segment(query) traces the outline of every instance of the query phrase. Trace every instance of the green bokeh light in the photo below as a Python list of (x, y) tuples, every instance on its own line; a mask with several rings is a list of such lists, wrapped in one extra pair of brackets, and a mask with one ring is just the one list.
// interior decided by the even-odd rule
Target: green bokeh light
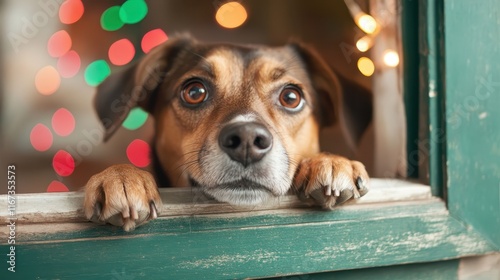
[(129, 24), (134, 24), (139, 22), (143, 19), (144, 19), (148, 12), (148, 7), (146, 3), (142, 0), (127, 0), (121, 7), (119, 11), (119, 16), (122, 22)]
[(137, 107), (132, 109), (122, 125), (127, 129), (132, 130), (134, 130), (140, 128), (146, 121), (148, 117), (148, 113), (141, 109), (141, 108)]
[(120, 13), (121, 7), (119, 6), (113, 6), (104, 11), (102, 15), (101, 16), (100, 22), (103, 29), (107, 31), (115, 31), (121, 28), (124, 24), (120, 17)]
[(86, 69), (84, 74), (85, 80), (90, 86), (97, 86), (109, 76), (111, 72), (110, 68), (107, 62), (103, 60), (96, 60), (88, 65)]

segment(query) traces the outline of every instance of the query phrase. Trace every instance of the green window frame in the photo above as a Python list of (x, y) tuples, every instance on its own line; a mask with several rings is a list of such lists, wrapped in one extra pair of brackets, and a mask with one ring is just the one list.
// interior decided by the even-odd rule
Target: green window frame
[[(29, 215), (18, 212), (16, 244), (16, 274), (10, 274), (4, 262), (0, 279), (136, 279), (141, 278), (166, 279), (262, 278), (370, 268), (370, 275), (408, 275), (419, 272), (438, 277), (453, 276), (457, 266), (456, 258), (500, 251), (500, 104), (499, 83), (495, 83), (495, 73), (500, 73), (500, 55), (498, 26), (494, 15), (500, 13), (500, 8), (495, 0), (486, 0), (481, 2), (454, 0), (403, 1), (404, 20), (413, 20), (414, 25), (405, 22), (405, 86), (406, 102), (419, 104), (417, 111), (409, 111), (408, 122), (425, 124), (418, 130), (409, 131), (409, 135), (424, 137), (429, 143), (428, 163), (413, 176), (423, 178), (428, 174), (433, 196), (417, 196), (405, 201), (364, 203), (342, 207), (332, 212), (303, 209), (279, 209), (294, 205), (294, 201), (283, 202), (277, 209), (236, 213), (234, 209), (226, 208), (227, 214), (215, 213), (211, 204), (200, 204), (189, 212), (178, 212), (175, 204), (167, 204), (176, 215), (159, 219), (130, 233), (111, 227), (95, 226), (81, 221), (78, 209), (82, 194), (36, 195), (45, 209), (51, 209), (62, 222), (34, 209)], [(354, 271), (344, 271), (331, 274), (311, 274), (298, 279), (361, 275)], [(17, 206), (29, 210), (34, 197), (18, 195)], [(7, 195), (2, 195), (0, 202), (0, 215), (7, 224)], [(4, 257), (11, 249), (6, 239), (0, 241), (0, 252)], [(398, 189), (389, 187), (378, 190), (380, 196), (389, 196)], [(372, 267), (413, 264), (382, 270)], [(175, 191), (167, 190), (162, 193), (167, 201)], [(72, 208), (60, 209), (55, 206), (63, 201)], [(408, 154), (419, 147), (409, 142)], [(2, 232), (9, 234), (5, 226)]]

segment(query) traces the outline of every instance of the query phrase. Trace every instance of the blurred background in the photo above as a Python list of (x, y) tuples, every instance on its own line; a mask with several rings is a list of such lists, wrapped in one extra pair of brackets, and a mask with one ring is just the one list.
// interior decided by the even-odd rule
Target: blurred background
[[(369, 50), (373, 43), (382, 38), (387, 43), (399, 39), (390, 24), (394, 25), (397, 7), (387, 5), (395, 1), (380, 1), (378, 24), (362, 17), (376, 6), (371, 1), (275, 0), (260, 0), (224, 1), (214, 0), (154, 1), (132, 0), (113, 1), (51, 0), (27, 1), (5, 0), (0, 3), (1, 39), (0, 51), (1, 161), (2, 168), (15, 163), (17, 171), (17, 193), (78, 190), (94, 174), (113, 164), (130, 163), (145, 169), (150, 169), (149, 154), (153, 120), (140, 109), (133, 110), (120, 130), (106, 143), (102, 143), (102, 130), (92, 106), (94, 87), (110, 74), (123, 68), (144, 56), (153, 47), (180, 33), (188, 32), (201, 41), (279, 45), (286, 44), (292, 37), (313, 45), (335, 71), (370, 89), (379, 71), (374, 71), (377, 64), (368, 58), (377, 50)], [(375, 148), (373, 127), (369, 128), (356, 151), (348, 147), (338, 128), (331, 128), (326, 134), (324, 144), (330, 151), (363, 161), (373, 176)], [(393, 61), (386, 62), (396, 74), (399, 59), (393, 51)], [(392, 86), (399, 90), (397, 75), (389, 80)], [(404, 129), (397, 129), (398, 135), (404, 135)], [(385, 175), (394, 176), (396, 171), (391, 171)], [(396, 51), (398, 43), (391, 43)], [(1, 189), (0, 193), (6, 193), (6, 189)], [(397, 154), (396, 161), (403, 155)]]

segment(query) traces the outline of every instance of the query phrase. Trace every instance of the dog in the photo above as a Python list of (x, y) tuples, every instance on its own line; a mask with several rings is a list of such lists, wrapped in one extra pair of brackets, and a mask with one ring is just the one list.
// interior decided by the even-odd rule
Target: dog
[[(358, 198), (368, 193), (369, 177), (363, 164), (337, 155), (320, 152), (319, 135), (321, 128), (340, 122), (350, 140), (356, 143), (369, 123), (368, 117), (361, 118), (346, 106), (342, 91), (350, 88), (349, 96), (362, 88), (351, 83), (342, 83), (315, 51), (301, 43), (295, 42), (279, 47), (201, 43), (188, 36), (178, 36), (155, 48), (135, 65), (122, 72), (110, 76), (98, 86), (94, 104), (99, 118), (105, 129), (105, 140), (109, 139), (120, 126), (132, 108), (139, 106), (151, 114), (156, 122), (152, 156), (155, 175), (130, 165), (114, 165), (91, 177), (85, 187), (84, 210), (85, 216), (92, 221), (112, 223), (128, 231), (158, 216), (158, 208), (162, 205), (157, 186), (188, 186), (201, 188), (203, 192), (219, 201), (237, 205), (252, 205), (293, 192), (303, 199), (310, 200), (328, 210), (348, 200)], [(364, 112), (359, 114), (365, 116), (372, 114)]]

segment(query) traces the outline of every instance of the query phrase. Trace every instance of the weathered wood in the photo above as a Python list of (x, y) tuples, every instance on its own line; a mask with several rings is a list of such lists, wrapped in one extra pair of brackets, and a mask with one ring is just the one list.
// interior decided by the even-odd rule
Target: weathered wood
[[(109, 227), (93, 227), (94, 236), (89, 232), (83, 232), (84, 238), (73, 237), (62, 242), (65, 238), (57, 234), (44, 235), (42, 239), (51, 241), (30, 241), (19, 244), (16, 250), (18, 256), (18, 271), (15, 275), (21, 279), (33, 278), (88, 279), (107, 279), (117, 276), (182, 279), (208, 279), (258, 277), (297, 274), (380, 266), (414, 262), (433, 261), (493, 251), (493, 247), (472, 229), (449, 216), (442, 201), (420, 203), (412, 207), (402, 206), (376, 209), (368, 207), (353, 213), (347, 210), (336, 212), (314, 211), (263, 215), (243, 218), (202, 216), (169, 218), (160, 219), (132, 233), (125, 233)], [(7, 250), (7, 246), (1, 246), (0, 250)]]
[(458, 264), (458, 260), (450, 260), (446, 261), (429, 263), (422, 263), (384, 267), (371, 268), (354, 270), (340, 271), (303, 275), (297, 275), (278, 279), (285, 280), (329, 280), (333, 279), (350, 280), (392, 280), (396, 279), (413, 280), (420, 280), (424, 279), (433, 280), (451, 280), (458, 279), (457, 270)]
[(444, 2), (445, 18), (446, 107), (447, 124), (446, 147), (448, 180), (447, 187), (450, 212), (481, 232), (500, 248), (500, 80), (500, 34), (498, 14), (500, 13), (500, 6), (497, 0), (484, 0), (480, 5), (467, 1), (451, 0)]
[[(223, 204), (212, 201), (194, 203), (192, 191), (175, 189), (162, 191), (163, 199), (166, 206), (160, 218), (129, 233), (119, 228), (82, 221), (78, 213), (81, 194), (43, 194), (46, 205), (42, 207), (29, 207), (38, 197), (34, 195), (19, 196), (20, 215), (25, 220), (18, 220), (16, 236), (16, 278), (103, 279), (126, 277), (137, 278), (207, 279), (261, 277), (299, 274), (448, 259), (494, 251), (494, 247), (471, 228), (449, 216), (443, 201), (430, 197), (429, 187), (398, 181), (375, 181), (372, 194), (355, 203), (343, 206), (333, 211), (325, 211), (315, 208), (303, 208), (292, 198), (286, 203), (252, 209), (223, 208)], [(12, 275), (0, 270), (0, 279)], [(197, 205), (209, 205), (209, 208), (190, 209)], [(9, 246), (3, 243), (0, 250), (8, 252)], [(50, 223), (48, 217), (55, 217), (59, 221)], [(290, 209), (279, 209), (284, 206), (300, 206)], [(405, 189), (410, 193), (394, 194)], [(219, 213), (228, 209), (233, 213)], [(58, 208), (65, 205), (68, 209)]]
[[(198, 189), (171, 188), (171, 189), (160, 189), (163, 204), (159, 216), (172, 216), (204, 214), (270, 210), (275, 209), (287, 209), (307, 206), (293, 195), (284, 196), (266, 204), (248, 207), (233, 206), (225, 203), (221, 203), (206, 197)], [(16, 196), (16, 218), (21, 222), (25, 223), (85, 221), (82, 213), (83, 193), (77, 192), (63, 193), (21, 194)], [(371, 191), (363, 198), (346, 204), (358, 204), (379, 203), (393, 201), (406, 201), (429, 198), (431, 196), (429, 187), (421, 184), (401, 180), (379, 179), (371, 179)], [(0, 195), (0, 218), (3, 222), (7, 222), (9, 218), (7, 203), (7, 195)]]

